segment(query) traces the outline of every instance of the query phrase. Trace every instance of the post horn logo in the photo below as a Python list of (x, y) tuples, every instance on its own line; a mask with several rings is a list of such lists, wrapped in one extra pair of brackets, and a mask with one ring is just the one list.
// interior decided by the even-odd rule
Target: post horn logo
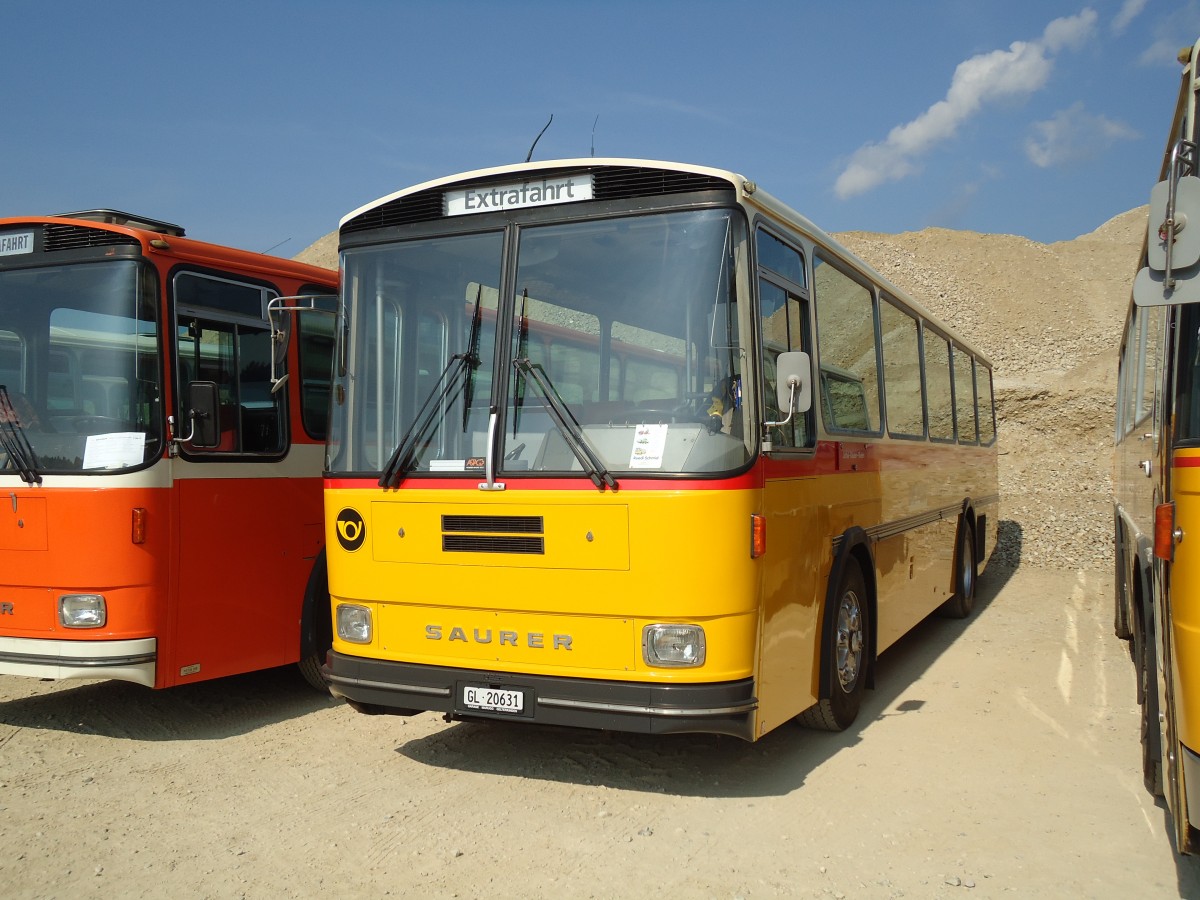
[(335, 524), (338, 540), (343, 549), (352, 553), (361, 547), (365, 539), (365, 524), (360, 514), (354, 508), (345, 508), (338, 513)]

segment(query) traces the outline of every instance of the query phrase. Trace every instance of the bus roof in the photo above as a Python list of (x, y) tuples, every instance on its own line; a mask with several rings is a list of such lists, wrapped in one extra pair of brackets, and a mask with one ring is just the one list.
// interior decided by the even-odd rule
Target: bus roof
[(187, 238), (182, 227), (144, 217), (136, 216), (110, 209), (97, 209), (57, 215), (0, 217), (0, 226), (77, 226), (119, 233), (134, 239), (140, 244), (144, 255), (177, 256), (199, 264), (207, 261), (224, 265), (237, 264), (265, 275), (293, 278), (328, 285), (336, 281), (336, 271), (292, 260)]
[(340, 219), (339, 228), (366, 213), (408, 196), (461, 183), (479, 182), (509, 175), (525, 178), (535, 178), (554, 171), (594, 169), (608, 167), (627, 167), (689, 173), (728, 182), (744, 204), (761, 210), (776, 220), (831, 250), (843, 263), (857, 269), (923, 318), (931, 322), (988, 366), (992, 365), (987, 356), (929, 311), (918, 301), (830, 234), (777, 198), (757, 186), (756, 182), (730, 170), (678, 162), (629, 158), (589, 157), (518, 163), (463, 172), (428, 181), (399, 190), (355, 209)]

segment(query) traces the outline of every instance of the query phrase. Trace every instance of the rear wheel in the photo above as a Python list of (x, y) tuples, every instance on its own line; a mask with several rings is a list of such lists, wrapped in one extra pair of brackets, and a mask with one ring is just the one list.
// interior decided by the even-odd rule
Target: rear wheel
[(973, 610), (976, 590), (976, 566), (971, 528), (965, 518), (959, 521), (955, 559), (955, 594), (938, 608), (939, 613), (946, 618), (967, 618)]
[(1157, 675), (1157, 660), (1152, 618), (1140, 596), (1140, 591), (1134, 594), (1134, 618), (1131, 624), (1131, 637), (1130, 646), (1137, 682), (1137, 697), (1140, 707), (1140, 738), (1144, 783), (1147, 790), (1155, 797), (1163, 796), (1163, 787)]
[(851, 725), (857, 716), (865, 691), (869, 646), (869, 616), (864, 578), (859, 565), (852, 562), (843, 576), (836, 595), (835, 607), (826, 613), (834, 618), (825, 630), (826, 636), (822, 652), (828, 689), (818, 703), (798, 716), (799, 723), (807, 727), (839, 732)]

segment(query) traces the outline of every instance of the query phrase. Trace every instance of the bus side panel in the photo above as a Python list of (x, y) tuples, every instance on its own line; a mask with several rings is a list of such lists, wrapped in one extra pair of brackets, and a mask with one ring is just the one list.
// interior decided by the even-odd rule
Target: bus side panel
[[(985, 516), (985, 552), (994, 548), (998, 505), (994, 447), (979, 449), (952, 445), (914, 445), (898, 442), (878, 446), (882, 513), (878, 523), (861, 523), (866, 528), (877, 525), (892, 536), (881, 539), (875, 549), (879, 598), (877, 648), (881, 653), (952, 596), (956, 588), (954, 577), (955, 546), (963, 500), (972, 500), (976, 516)], [(977, 570), (985, 561), (976, 559)]]
[(209, 477), (181, 477), (175, 482), (178, 499), (179, 570), (177, 614), (168, 656), (162, 657), (160, 681), (170, 685), (297, 662), (299, 653), (301, 609), (311, 565), (321, 547), (321, 479), (310, 477), (262, 477), (267, 470), (250, 464), (234, 464), (246, 477), (212, 477), (234, 467), (211, 463), (189, 467)]

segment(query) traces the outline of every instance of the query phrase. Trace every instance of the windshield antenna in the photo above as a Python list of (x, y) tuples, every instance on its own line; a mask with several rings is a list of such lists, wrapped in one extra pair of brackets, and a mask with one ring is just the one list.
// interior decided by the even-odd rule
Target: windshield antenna
[(553, 114), (551, 114), (549, 120), (537, 136), (530, 148), (525, 161), (526, 163), (530, 162), (537, 143), (553, 121)]
[(595, 132), (599, 117), (598, 113), (594, 120), (591, 138), (591, 144), (590, 153), (591, 157), (595, 158)]

